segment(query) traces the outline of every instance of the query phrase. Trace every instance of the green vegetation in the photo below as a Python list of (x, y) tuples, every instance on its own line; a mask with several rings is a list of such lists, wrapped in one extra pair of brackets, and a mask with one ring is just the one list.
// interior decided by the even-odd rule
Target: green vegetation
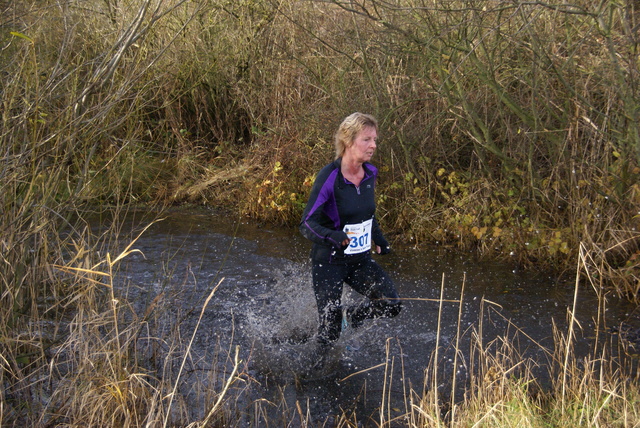
[[(359, 1), (217, 0), (115, 0), (23, 1), (0, 2), (0, 148), (2, 153), (0, 207), (0, 307), (1, 423), (125, 425), (136, 426), (164, 419), (163, 398), (176, 378), (150, 382), (146, 373), (137, 372), (133, 341), (140, 323), (119, 327), (120, 309), (107, 290), (113, 262), (103, 256), (114, 249), (117, 223), (101, 237), (92, 235), (85, 216), (96, 208), (120, 212), (133, 204), (158, 205), (195, 203), (220, 207), (263, 221), (296, 224), (317, 169), (332, 158), (331, 136), (342, 118), (353, 111), (371, 112), (381, 121), (380, 142), (375, 162), (383, 170), (378, 190), (381, 222), (396, 243), (452, 245), (487, 256), (568, 271), (580, 266), (577, 280), (637, 301), (640, 284), (640, 109), (638, 60), (640, 13), (632, 1), (533, 2), (490, 0)], [(638, 388), (618, 366), (591, 369), (587, 361), (537, 402), (528, 392), (529, 378), (510, 378), (510, 366), (491, 354), (501, 382), (481, 382), (452, 420), (470, 426), (483, 414), (482, 424), (547, 426), (583, 424), (633, 426), (637, 421)], [(444, 424), (433, 407), (436, 400), (419, 394), (408, 412), (415, 427)], [(74, 316), (78, 330), (63, 337), (38, 327)], [(87, 363), (87, 352), (95, 355), (100, 364)], [(51, 354), (70, 356), (59, 365)]]

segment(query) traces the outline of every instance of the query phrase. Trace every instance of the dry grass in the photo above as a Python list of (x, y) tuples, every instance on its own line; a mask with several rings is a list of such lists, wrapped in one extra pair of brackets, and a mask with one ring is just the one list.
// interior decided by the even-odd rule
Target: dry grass
[[(131, 313), (109, 293), (111, 260), (101, 259), (118, 230), (95, 237), (85, 219), (91, 210), (111, 206), (119, 213), (129, 205), (192, 202), (223, 206), (256, 219), (296, 224), (315, 172), (332, 157), (331, 136), (343, 116), (360, 109), (380, 118), (381, 138), (376, 161), (382, 172), (378, 188), (380, 221), (393, 238), (417, 244), (444, 244), (529, 266), (553, 266), (560, 272), (572, 272), (574, 260), (581, 260), (579, 280), (632, 300), (638, 300), (640, 257), (640, 141), (638, 135), (637, 9), (635, 4), (581, 1), (561, 5), (493, 0), (469, 2), (427, 1), (419, 7), (408, 1), (396, 7), (387, 2), (304, 2), (251, 0), (236, 2), (135, 1), (126, 5), (110, 0), (102, 2), (9, 1), (1, 4), (0, 33), (0, 150), (2, 154), (0, 206), (0, 333), (2, 397), (1, 422), (22, 421), (33, 424), (145, 424), (166, 419), (165, 395), (176, 378), (153, 375), (139, 364), (131, 347), (147, 319)], [(473, 401), (487, 412), (483, 424), (498, 420), (495, 412), (518, 409), (554, 408), (571, 423), (632, 425), (637, 413), (635, 388), (620, 381), (620, 368), (597, 364), (609, 355), (602, 354), (574, 369), (562, 385), (573, 393), (538, 401), (524, 401), (530, 378), (504, 380), (504, 395)], [(511, 374), (513, 352), (504, 340), (496, 357), (484, 356), (483, 368)], [(429, 407), (438, 397), (418, 398), (426, 401), (410, 415), (417, 425), (444, 423)], [(55, 265), (76, 269), (77, 275), (63, 276)], [(570, 350), (572, 335), (557, 339)], [(119, 324), (128, 315), (139, 323)], [(567, 350), (561, 360), (573, 361)]]
[[(596, 321), (595, 334), (589, 355), (579, 357), (573, 352), (576, 339), (575, 330), (580, 327), (574, 315), (576, 307), (569, 308), (566, 331), (554, 330), (554, 345), (550, 348), (536, 344), (547, 358), (547, 364), (523, 355), (518, 347), (519, 337), (527, 337), (525, 332), (513, 324), (503, 337), (485, 338), (483, 332), (483, 319), (488, 311), (500, 316), (499, 311), (491, 311), (493, 303), (483, 300), (479, 320), (472, 332), (471, 346), (469, 352), (459, 348), (460, 330), (455, 340), (455, 355), (467, 365), (468, 377), (462, 398), (456, 394), (456, 369), (451, 373), (441, 373), (438, 368), (441, 361), (437, 347), (434, 351), (424, 391), (411, 391), (413, 406), (405, 417), (410, 427), (452, 427), (467, 426), (480, 427), (615, 426), (634, 427), (640, 425), (640, 409), (638, 402), (637, 360), (626, 356), (611, 342), (600, 340), (603, 318)], [(590, 277), (583, 257), (578, 265), (575, 294), (579, 292), (579, 283), (583, 277)], [(542, 386), (539, 376), (541, 366), (551, 381), (551, 386)], [(606, 310), (606, 299), (600, 296), (601, 312)], [(380, 426), (393, 426), (393, 421), (389, 419), (381, 422)], [(451, 384), (451, 390), (443, 391), (440, 384)], [(443, 394), (452, 397), (449, 403), (443, 398)], [(464, 295), (462, 291), (459, 304), (461, 308)]]
[[(213, 356), (192, 355), (191, 349), (205, 310), (223, 280), (211, 289), (200, 310), (200, 316), (191, 332), (182, 332), (179, 324), (171, 325), (169, 302), (164, 299), (171, 289), (160, 293), (139, 312), (139, 305), (127, 299), (128, 290), (114, 283), (119, 264), (136, 251), (134, 237), (118, 255), (111, 256), (107, 248), (104, 260), (87, 266), (88, 259), (81, 256), (97, 252), (81, 246), (66, 265), (52, 266), (69, 290), (69, 297), (52, 303), (47, 309), (30, 317), (28, 330), (14, 338), (9, 339), (20, 327), (3, 326), (3, 392), (0, 418), (4, 425), (41, 426), (171, 426), (189, 421), (190, 426), (205, 426), (212, 420), (223, 421), (227, 416), (228, 389), (240, 379), (239, 349), (228, 349), (228, 358), (223, 358), (224, 348), (215, 350)], [(182, 378), (185, 365), (201, 358), (211, 364), (211, 377), (199, 380), (209, 387), (200, 387), (194, 383), (185, 384)], [(192, 389), (206, 391), (196, 399), (204, 405), (196, 411), (189, 407), (189, 394)], [(225, 361), (230, 362), (229, 373), (224, 372)], [(182, 334), (190, 334), (190, 340), (185, 340)]]
[(344, 4), (339, 2), (278, 3), (258, 0), (232, 3), (138, 2), (138, 8), (121, 9), (113, 2), (63, 5), (8, 5), (6, 25), (16, 30), (5, 36), (3, 92), (3, 142), (16, 163), (3, 177), (10, 183), (29, 183), (32, 178), (57, 197), (114, 203), (138, 201), (193, 202), (227, 206), (244, 216), (281, 223), (296, 224), (314, 172), (331, 158), (331, 137), (341, 118), (355, 110), (369, 111), (381, 119), (381, 143), (376, 162), (383, 172), (379, 188), (380, 217), (386, 230), (418, 244), (443, 243), (520, 263), (570, 269), (581, 242), (592, 242), (609, 268), (604, 269), (625, 296), (636, 297), (638, 285), (637, 263), (640, 193), (635, 98), (628, 96), (638, 84), (632, 53), (635, 48), (631, 31), (638, 16), (632, 7), (579, 1), (567, 6), (491, 1), (464, 3), (432, 1), (419, 8), (409, 3), (398, 9), (382, 2)]
[[(244, 388), (250, 388), (244, 370), (251, 361), (240, 362), (237, 348), (220, 346), (210, 355), (193, 355), (191, 351), (204, 312), (218, 287), (213, 287), (199, 308), (190, 315), (196, 320), (192, 330), (181, 329), (168, 298), (173, 291), (167, 288), (141, 309), (126, 297), (129, 293), (126, 288), (117, 290), (113, 280), (119, 264), (136, 252), (136, 236), (124, 244), (111, 240), (110, 234), (99, 241), (109, 246), (90, 249), (76, 242), (76, 250), (65, 264), (52, 266), (58, 279), (67, 285), (69, 294), (29, 321), (29, 328), (16, 335), (18, 328), (3, 327), (3, 393), (1, 418), (4, 424), (86, 426), (218, 426), (234, 426), (243, 418), (236, 407), (238, 398)], [(473, 328), (463, 331), (461, 319), (466, 297), (464, 281), (459, 298), (454, 301), (444, 299), (444, 288), (449, 287), (443, 275), (438, 320), (445, 310), (458, 310), (458, 329), (447, 351), (441, 336), (442, 327), (439, 320), (435, 347), (422, 389), (407, 383), (402, 375), (407, 361), (391, 354), (392, 339), (387, 340), (385, 363), (352, 375), (374, 370), (383, 377), (379, 416), (375, 426), (445, 427), (470, 426), (635, 426), (639, 423), (637, 361), (619, 352), (603, 333), (603, 318), (597, 317), (591, 353), (580, 357), (573, 352), (579, 322), (573, 317), (576, 307), (569, 308), (567, 327), (548, 332), (555, 338), (552, 348), (533, 342), (546, 357), (546, 362), (526, 356), (519, 347), (520, 338), (528, 338), (524, 330), (504, 319), (509, 328), (501, 336), (488, 337), (483, 322), (501, 315), (492, 302), (482, 299), (479, 317)], [(309, 413), (310, 403), (297, 402), (295, 408), (288, 407), (285, 395), (280, 403), (258, 399), (242, 411), (253, 411), (257, 420), (264, 420), (274, 407), (280, 409), (282, 420), (308, 425), (317, 418)], [(183, 379), (185, 368), (192, 360), (209, 362), (212, 372), (199, 386)], [(584, 281), (599, 289), (584, 248), (576, 272), (576, 295)], [(347, 427), (357, 426), (360, 414), (345, 413), (334, 418), (335, 426)], [(398, 389), (404, 393), (404, 409), (393, 408)], [(599, 314), (607, 311), (605, 294), (601, 292)], [(544, 387), (539, 378), (541, 370), (552, 380)], [(99, 252), (105, 257), (92, 263), (87, 255)], [(464, 365), (467, 375), (462, 377), (456, 369)], [(122, 249), (113, 257), (110, 253), (110, 247)], [(86, 232), (84, 243), (94, 239)], [(451, 366), (442, 362), (453, 357)]]

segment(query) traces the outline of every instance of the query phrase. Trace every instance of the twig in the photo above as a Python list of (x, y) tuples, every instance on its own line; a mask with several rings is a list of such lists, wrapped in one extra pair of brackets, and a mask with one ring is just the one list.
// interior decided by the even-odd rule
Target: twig
[[(212, 290), (203, 305), (198, 321), (194, 330), (188, 346), (186, 350), (172, 391), (169, 396), (169, 402), (166, 409), (165, 418), (163, 426), (166, 427), (168, 423), (168, 420), (173, 399), (176, 393), (180, 378), (182, 373), (191, 349), (194, 340), (203, 316), (205, 310), (208, 304), (215, 293), (224, 280), (223, 277), (216, 286)], [(234, 367), (234, 371), (238, 368), (236, 367), (238, 366)], [(237, 359), (237, 352), (236, 357)]]

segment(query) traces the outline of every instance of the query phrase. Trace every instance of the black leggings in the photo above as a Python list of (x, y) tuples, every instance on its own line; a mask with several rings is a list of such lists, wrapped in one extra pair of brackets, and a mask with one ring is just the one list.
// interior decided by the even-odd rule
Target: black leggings
[(361, 262), (344, 265), (333, 265), (326, 263), (313, 262), (312, 270), (313, 284), (319, 315), (318, 340), (320, 344), (328, 344), (337, 340), (340, 335), (343, 317), (341, 300), (344, 282), (357, 292), (369, 298), (369, 302), (348, 310), (351, 324), (356, 327), (366, 319), (384, 316), (389, 317), (395, 317), (401, 311), (402, 307), (398, 294), (392, 281), (386, 273), (372, 258), (368, 257)]

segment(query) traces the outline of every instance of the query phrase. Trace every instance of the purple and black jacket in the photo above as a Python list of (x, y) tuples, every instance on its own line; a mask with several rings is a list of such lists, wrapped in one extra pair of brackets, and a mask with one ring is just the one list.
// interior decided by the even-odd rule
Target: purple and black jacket
[(383, 235), (375, 218), (375, 212), (376, 208), (374, 190), (378, 171), (376, 167), (366, 161), (363, 165), (365, 175), (359, 187), (345, 179), (341, 172), (341, 157), (326, 166), (319, 172), (316, 178), (299, 227), (300, 233), (314, 243), (311, 253), (312, 260), (323, 263), (344, 264), (360, 261), (370, 256), (370, 252), (350, 255), (345, 255), (341, 242), (348, 237), (342, 228), (347, 224), (357, 224), (373, 218), (372, 235), (374, 245), (382, 247), (382, 253), (388, 252), (389, 245)]

